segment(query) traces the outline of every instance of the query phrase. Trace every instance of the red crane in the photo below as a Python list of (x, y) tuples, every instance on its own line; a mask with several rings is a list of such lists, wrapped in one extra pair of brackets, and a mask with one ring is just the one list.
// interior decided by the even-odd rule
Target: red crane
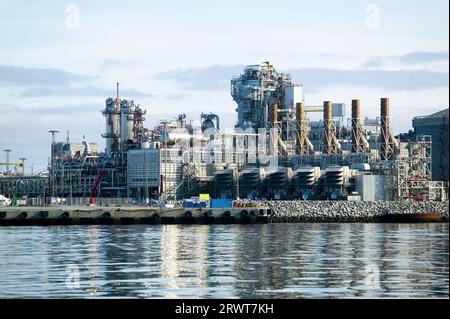
[(95, 205), (95, 198), (98, 188), (100, 182), (103, 175), (104, 175), (104, 171), (105, 170), (101, 169), (98, 174), (96, 178), (93, 186), (91, 190), (90, 195), (89, 204), (91, 205)]

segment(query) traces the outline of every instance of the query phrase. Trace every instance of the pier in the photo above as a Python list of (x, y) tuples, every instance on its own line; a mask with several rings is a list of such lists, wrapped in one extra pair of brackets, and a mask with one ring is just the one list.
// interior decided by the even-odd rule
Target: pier
[(125, 224), (230, 224), (267, 223), (271, 210), (267, 208), (255, 207), (227, 208), (186, 208), (182, 207), (168, 208), (134, 207), (125, 207), (127, 206), (113, 207), (83, 206), (70, 206), (24, 207), (0, 207), (0, 226), (17, 225), (86, 225), (98, 224), (100, 225)]

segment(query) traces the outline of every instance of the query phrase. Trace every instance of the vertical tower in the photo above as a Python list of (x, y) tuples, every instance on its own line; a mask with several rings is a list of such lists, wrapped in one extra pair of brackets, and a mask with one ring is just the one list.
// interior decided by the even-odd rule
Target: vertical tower
[(2, 150), (6, 153), (6, 173), (10, 172), (9, 171), (9, 155), (12, 150), (10, 149), (4, 149), (6, 150)]
[(363, 152), (362, 135), (360, 123), (360, 100), (358, 99), (354, 99), (356, 100), (352, 100), (352, 113), (351, 126), (352, 150), (351, 148), (352, 153), (359, 153)]
[(323, 113), (324, 135), (324, 144), (322, 152), (325, 154), (332, 154), (336, 153), (333, 146), (333, 141), (334, 133), (332, 119), (332, 102), (330, 101), (324, 101), (323, 108)]
[(120, 105), (121, 104), (119, 96), (119, 82), (116, 85), (116, 99), (108, 98), (105, 102), (105, 108), (102, 112), (105, 117), (106, 121), (106, 132), (102, 135), (106, 140), (106, 152), (109, 157), (113, 153), (118, 153), (120, 150), (120, 120), (121, 116)]
[[(237, 126), (242, 129), (252, 128), (256, 131), (260, 128), (266, 128), (269, 121), (271, 104), (277, 103), (281, 111), (286, 105), (286, 103), (292, 103), (297, 97), (302, 95), (302, 88), (293, 86), (291, 79), (287, 74), (278, 73), (270, 62), (265, 62), (259, 65), (251, 65), (246, 67), (241, 75), (231, 80), (231, 94), (234, 100), (237, 104), (238, 121)], [(287, 88), (289, 99), (285, 100), (286, 91)]]
[(390, 129), (390, 103), (389, 98), (381, 98), (381, 124), (380, 147), (380, 152), (381, 160), (390, 160), (392, 157), (394, 145), (393, 144)]
[(278, 104), (274, 103), (275, 104), (271, 104), (269, 108), (269, 123), (271, 127), (272, 127), (276, 130), (278, 130)]
[(122, 145), (126, 144), (129, 140), (133, 140), (135, 138), (134, 133), (135, 133), (134, 126), (134, 116), (136, 108), (133, 100), (121, 100), (120, 121), (120, 129), (121, 135), (120, 133)]
[(305, 125), (304, 108), (304, 104), (305, 103), (301, 102), (296, 104), (296, 116), (297, 126), (296, 147), (296, 154), (301, 155), (305, 154), (305, 149), (306, 129)]

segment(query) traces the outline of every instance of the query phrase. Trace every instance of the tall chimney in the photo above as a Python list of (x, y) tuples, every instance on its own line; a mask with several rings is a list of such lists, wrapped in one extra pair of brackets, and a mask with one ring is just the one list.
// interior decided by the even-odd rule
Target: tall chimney
[(361, 137), (360, 116), (360, 100), (358, 99), (354, 99), (356, 100), (352, 100), (352, 117), (351, 121), (352, 135), (352, 153), (359, 153), (363, 151), (363, 146), (361, 142)]
[(119, 98), (119, 82), (117, 82), (116, 85), (116, 96), (118, 100)]
[(393, 147), (391, 142), (390, 129), (390, 104), (389, 98), (381, 98), (381, 131), (380, 142), (381, 146), (380, 151), (381, 160), (387, 160), (391, 159), (393, 151)]
[(326, 154), (332, 154), (333, 152), (333, 133), (334, 135), (332, 124), (332, 102), (330, 101), (324, 101), (323, 108), (324, 108), (323, 112), (324, 130), (324, 140), (323, 153)]
[(296, 119), (298, 127), (297, 128), (296, 154), (300, 155), (304, 154), (305, 141), (306, 135), (305, 121), (304, 114), (304, 104), (305, 103), (301, 102), (296, 104)]

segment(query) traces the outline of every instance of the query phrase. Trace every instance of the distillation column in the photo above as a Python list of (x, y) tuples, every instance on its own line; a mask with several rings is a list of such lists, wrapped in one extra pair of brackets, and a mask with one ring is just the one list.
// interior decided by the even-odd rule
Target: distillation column
[(120, 112), (121, 114), (120, 108), (119, 87), (119, 83), (117, 83), (117, 95), (115, 99), (109, 98), (106, 101), (106, 107), (102, 112), (106, 119), (106, 133), (101, 135), (106, 139), (106, 152), (109, 157), (113, 153), (118, 153), (120, 150)]

